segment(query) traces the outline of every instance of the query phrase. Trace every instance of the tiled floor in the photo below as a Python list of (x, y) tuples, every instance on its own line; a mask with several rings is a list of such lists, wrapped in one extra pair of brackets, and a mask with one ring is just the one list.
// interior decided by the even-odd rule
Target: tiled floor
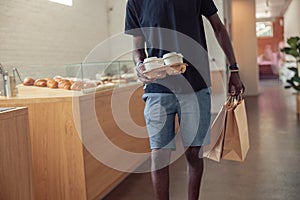
[[(246, 106), (247, 106), (251, 148), (246, 160), (244, 163), (225, 161), (218, 163), (207, 160), (205, 162), (205, 173), (203, 179), (201, 190), (201, 200), (300, 200), (300, 121), (297, 117), (295, 111), (295, 95), (290, 91), (285, 90), (275, 81), (265, 81), (261, 82), (260, 93), (259, 97), (246, 97)], [(121, 184), (104, 199), (106, 200), (153, 200), (153, 195), (150, 174), (132, 174)], [(183, 157), (171, 165), (171, 200), (187, 200), (187, 184), (185, 162)]]

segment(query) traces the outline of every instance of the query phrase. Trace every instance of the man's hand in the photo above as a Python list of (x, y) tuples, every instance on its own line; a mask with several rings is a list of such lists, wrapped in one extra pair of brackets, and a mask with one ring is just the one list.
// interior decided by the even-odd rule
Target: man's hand
[(235, 96), (238, 97), (242, 95), (245, 91), (245, 89), (244, 85), (241, 80), (238, 72), (232, 72), (229, 79), (228, 91), (231, 96)]
[(142, 61), (146, 58), (145, 47), (145, 40), (143, 36), (134, 36), (133, 39), (133, 48), (134, 46), (133, 55), (133, 60), (135, 61), (136, 65), (136, 69), (137, 75), (139, 80), (145, 84), (150, 83), (156, 79), (151, 79), (144, 75), (145, 67)]
[(147, 84), (152, 82), (156, 79), (152, 79), (147, 77), (142, 73), (145, 71), (145, 67), (143, 63), (142, 63), (140, 64), (136, 67), (136, 69), (137, 75), (139, 80), (144, 83)]

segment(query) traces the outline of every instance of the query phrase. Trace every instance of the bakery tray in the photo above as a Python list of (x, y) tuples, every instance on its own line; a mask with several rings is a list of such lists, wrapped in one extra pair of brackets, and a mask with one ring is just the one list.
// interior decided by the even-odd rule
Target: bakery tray
[(167, 74), (170, 75), (178, 75), (183, 73), (186, 71), (186, 67), (189, 65), (185, 63), (176, 63), (174, 64), (168, 65), (164, 65), (158, 68), (153, 69), (144, 71), (143, 74), (148, 78), (164, 78)]

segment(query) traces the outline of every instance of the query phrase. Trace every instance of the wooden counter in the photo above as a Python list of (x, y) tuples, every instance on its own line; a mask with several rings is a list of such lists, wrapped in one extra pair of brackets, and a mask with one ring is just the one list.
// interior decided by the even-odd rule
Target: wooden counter
[(15, 108), (17, 109), (8, 110), (0, 113), (0, 200), (33, 200), (32, 175), (32, 165), (31, 154), (30, 141), (28, 121), (28, 112), (27, 108)]
[[(0, 98), (0, 107), (21, 106), (28, 107), (31, 145), (32, 151), (34, 179), (33, 179), (35, 199), (60, 200), (74, 200), (99, 199), (119, 183), (128, 173), (113, 169), (99, 161), (101, 156), (106, 156), (111, 157), (111, 161), (118, 160), (122, 161), (122, 154), (116, 155), (115, 147), (123, 150), (126, 152), (140, 153), (147, 152), (149, 148), (147, 139), (130, 136), (122, 130), (114, 119), (115, 115), (112, 103), (119, 100), (121, 105), (123, 96), (128, 96), (128, 92), (133, 91), (128, 106), (130, 115), (135, 123), (140, 126), (143, 131), (144, 122), (143, 113), (144, 103), (141, 98), (143, 90), (140, 86), (134, 85), (86, 95), (58, 89), (39, 88), (33, 87), (19, 88), (20, 93), (18, 97), (8, 99)], [(131, 164), (127, 170), (132, 170), (146, 159), (142, 157), (128, 162)], [(95, 128), (95, 121), (109, 140), (99, 140), (99, 130)], [(124, 114), (120, 112), (120, 117)], [(108, 145), (110, 143), (114, 145)]]

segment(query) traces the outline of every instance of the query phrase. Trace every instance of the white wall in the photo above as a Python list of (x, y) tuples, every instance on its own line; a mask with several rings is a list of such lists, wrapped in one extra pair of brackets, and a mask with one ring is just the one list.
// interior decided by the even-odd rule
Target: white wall
[(285, 40), (286, 42), (286, 39), (292, 36), (300, 36), (300, 25), (299, 21), (300, 17), (300, 1), (298, 0), (293, 0), (287, 10), (284, 16), (284, 25), (285, 29), (284, 34)]
[(107, 0), (108, 8), (108, 14), (109, 18), (108, 19), (109, 35), (113, 35), (122, 33), (124, 32), (125, 18), (125, 13), (127, 0)]
[[(209, 54), (210, 58), (214, 58), (216, 60), (215, 63), (218, 68), (222, 68), (225, 69), (226, 63), (226, 58), (216, 39), (212, 28), (208, 21), (204, 18), (205, 19), (204, 22), (206, 34), (208, 49)], [(222, 21), (224, 22), (224, 7), (223, 0), (216, 0), (214, 1), (218, 9), (218, 14)]]
[(256, 10), (255, 4), (255, 0), (232, 0), (232, 36), (233, 44), (237, 58), (237, 62), (241, 65), (240, 70), (240, 74), (246, 88), (246, 95), (258, 95), (258, 85), (259, 81), (258, 78), (258, 67), (256, 58), (257, 54), (257, 49), (256, 26), (256, 18), (255, 14)]
[[(131, 36), (125, 35), (124, 32), (125, 24), (125, 20), (126, 8), (127, 0), (107, 0), (108, 8), (108, 24), (109, 36), (111, 37), (115, 37), (112, 39), (111, 46), (111, 55), (114, 55), (117, 50), (118, 46), (122, 46), (124, 47), (128, 46), (129, 41), (131, 44)], [(121, 56), (117, 59), (124, 60), (132, 60), (132, 54), (133, 53), (129, 52), (128, 53), (120, 55), (118, 56)], [(112, 58), (115, 59), (117, 58)]]
[[(204, 18), (204, 24), (206, 35), (208, 50), (209, 55), (210, 59), (215, 59), (215, 63), (210, 60), (211, 70), (218, 70), (223, 71), (220, 73), (213, 72), (211, 73), (212, 83), (212, 112), (214, 113), (218, 112), (226, 100), (227, 90), (226, 67), (226, 57), (217, 41), (213, 30), (211, 26), (208, 21)], [(220, 18), (223, 22), (224, 24), (224, 4), (223, 0), (216, 0), (214, 1), (218, 9), (218, 14)]]
[(108, 34), (106, 0), (74, 0), (72, 8), (45, 0), (0, 0), (0, 62), (7, 66), (24, 66), (34, 68), (41, 68), (65, 65), (69, 63), (76, 63), (81, 62), (94, 46), (103, 40), (107, 38)]

